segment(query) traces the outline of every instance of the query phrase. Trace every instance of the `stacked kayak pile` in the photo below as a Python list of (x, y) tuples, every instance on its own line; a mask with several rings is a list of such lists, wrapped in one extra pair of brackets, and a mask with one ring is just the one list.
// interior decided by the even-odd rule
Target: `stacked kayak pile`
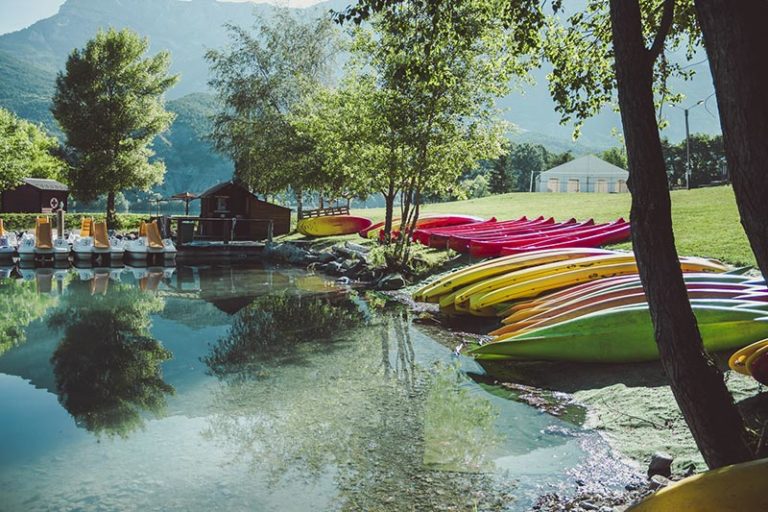
[[(652, 360), (658, 357), (650, 316), (633, 254), (590, 248), (570, 248), (553, 250), (540, 250), (498, 258), (452, 273), (424, 287), (415, 294), (415, 300), (439, 303), (442, 312), (449, 315), (468, 315), (502, 317), (502, 326), (492, 332), (492, 342), (471, 349), (471, 353), (479, 359), (497, 359), (561, 360), (591, 362), (624, 362)], [(700, 258), (680, 258), (681, 269), (706, 347), (710, 351), (733, 350), (768, 336), (768, 290), (762, 280), (753, 280), (738, 273), (727, 273), (727, 268), (718, 261)]]
[[(476, 224), (485, 222), (482, 218), (468, 215), (452, 214), (421, 215), (416, 223), (414, 232), (417, 233), (421, 230), (426, 229), (436, 229), (450, 227), (464, 226)], [(383, 239), (385, 222), (380, 222), (368, 226), (358, 231), (359, 235), (364, 238), (376, 238)], [(402, 219), (396, 218), (392, 221), (393, 228), (399, 227)], [(400, 236), (399, 229), (392, 229), (392, 235), (395, 239)]]
[(414, 240), (434, 248), (449, 248), (456, 251), (469, 254), (474, 258), (488, 258), (544, 249), (557, 249), (577, 247), (594, 247), (627, 241), (630, 237), (630, 224), (622, 218), (609, 223), (596, 223), (591, 219), (584, 221), (578, 221), (573, 218), (563, 222), (556, 222), (554, 218), (546, 218), (542, 216), (534, 219), (524, 217), (514, 220), (498, 221), (494, 218), (487, 221), (455, 226), (425, 226), (417, 228), (413, 235)]

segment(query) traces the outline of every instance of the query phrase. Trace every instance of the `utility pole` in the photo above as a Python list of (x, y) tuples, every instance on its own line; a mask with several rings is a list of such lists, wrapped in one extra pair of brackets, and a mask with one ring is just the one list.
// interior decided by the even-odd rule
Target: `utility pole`
[(690, 139), (689, 120), (689, 111), (704, 103), (716, 93), (712, 93), (707, 98), (699, 100), (694, 104), (686, 108), (677, 107), (676, 105), (671, 105), (672, 107), (679, 108), (684, 111), (686, 140), (686, 189), (690, 190), (691, 186), (691, 175), (692, 171), (691, 164)]
[[(690, 108), (684, 109), (685, 120), (686, 142), (686, 189), (690, 190), (691, 167), (690, 154), (690, 144), (689, 121), (689, 112)], [(695, 105), (701, 104), (700, 102)]]
[(533, 193), (534, 183), (534, 175), (536, 171), (532, 169), (531, 173), (530, 184), (529, 188), (529, 192)]

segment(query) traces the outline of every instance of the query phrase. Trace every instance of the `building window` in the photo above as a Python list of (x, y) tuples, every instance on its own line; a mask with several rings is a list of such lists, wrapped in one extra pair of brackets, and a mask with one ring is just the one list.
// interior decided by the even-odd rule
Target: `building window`
[(217, 197), (217, 204), (216, 211), (227, 211), (227, 198), (225, 197)]
[(549, 178), (547, 184), (547, 191), (550, 192), (559, 192), (559, 186), (560, 188), (559, 179), (557, 178)]
[(571, 178), (573, 179), (568, 179), (567, 193), (568, 192), (579, 192), (579, 179), (575, 179)]
[(596, 192), (601, 193), (608, 193), (609, 189), (608, 188), (608, 184), (607, 180), (603, 179), (598, 179), (597, 181)]

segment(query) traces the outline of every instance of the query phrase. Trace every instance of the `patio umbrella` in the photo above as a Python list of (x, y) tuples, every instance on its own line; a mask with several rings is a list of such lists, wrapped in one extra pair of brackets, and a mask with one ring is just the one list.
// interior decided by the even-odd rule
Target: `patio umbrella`
[(197, 199), (199, 197), (192, 193), (187, 191), (171, 196), (171, 199), (180, 200), (184, 201), (185, 205), (185, 215), (188, 216), (189, 214), (189, 203), (193, 200)]

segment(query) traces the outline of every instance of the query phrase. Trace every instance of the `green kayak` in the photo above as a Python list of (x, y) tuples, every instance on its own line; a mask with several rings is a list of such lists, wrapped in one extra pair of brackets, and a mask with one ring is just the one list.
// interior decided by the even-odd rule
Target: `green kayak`
[[(522, 334), (501, 341), (489, 343), (472, 348), (469, 353), (478, 359), (509, 359), (620, 363), (656, 360), (658, 356), (648, 305), (644, 304), (624, 306), (593, 313)], [(711, 352), (737, 349), (768, 336), (768, 304), (757, 302), (728, 299), (691, 301), (706, 349)]]

